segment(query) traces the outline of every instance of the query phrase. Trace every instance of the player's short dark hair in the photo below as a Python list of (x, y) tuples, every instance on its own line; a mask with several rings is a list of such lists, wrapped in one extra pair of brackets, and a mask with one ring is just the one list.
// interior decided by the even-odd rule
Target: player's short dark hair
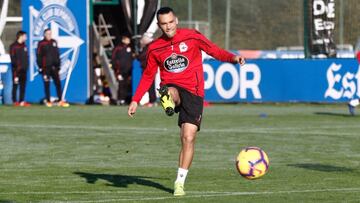
[(167, 14), (169, 13), (173, 13), (175, 16), (175, 13), (173, 9), (169, 7), (162, 7), (157, 11), (156, 16), (158, 21), (159, 17), (159, 15)]
[(51, 31), (51, 29), (50, 28), (46, 28), (43, 32), (44, 36), (47, 31)]
[(26, 32), (22, 30), (21, 30), (17, 32), (16, 36), (16, 40), (20, 38), (22, 36), (26, 34)]

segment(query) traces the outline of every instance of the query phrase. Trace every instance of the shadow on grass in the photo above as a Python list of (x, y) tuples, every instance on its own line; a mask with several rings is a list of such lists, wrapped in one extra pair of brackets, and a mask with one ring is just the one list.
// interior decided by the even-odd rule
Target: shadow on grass
[(324, 164), (310, 163), (303, 163), (299, 164), (288, 164), (288, 166), (302, 168), (310, 170), (320, 171), (325, 172), (353, 172), (354, 170), (354, 169), (343, 167), (336, 166)]
[(136, 184), (155, 188), (169, 193), (173, 193), (173, 190), (162, 185), (156, 182), (147, 179), (160, 179), (158, 178), (142, 176), (134, 176), (122, 175), (102, 174), (91, 173), (81, 172), (74, 172), (74, 174), (78, 175), (81, 177), (85, 178), (87, 183), (92, 184), (101, 179), (101, 180), (105, 180), (109, 182), (108, 186), (120, 187), (124, 187), (124, 188), (128, 187), (129, 184)]
[(347, 117), (356, 117), (349, 114), (343, 113), (342, 113), (326, 112), (314, 112), (315, 115), (319, 115), (330, 116)]
[(0, 200), (0, 203), (15, 203), (15, 201), (7, 200)]

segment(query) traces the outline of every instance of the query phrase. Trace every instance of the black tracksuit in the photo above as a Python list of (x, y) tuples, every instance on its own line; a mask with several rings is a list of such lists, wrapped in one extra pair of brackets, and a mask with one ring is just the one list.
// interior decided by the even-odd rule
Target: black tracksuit
[(27, 75), (28, 63), (29, 65), (28, 58), (28, 51), (26, 46), (25, 43), (21, 43), (21, 44), (16, 41), (10, 45), (10, 54), (12, 67), (13, 81), (12, 98), (13, 102), (17, 102), (17, 90), (19, 83), (20, 85), (20, 95), (19, 102), (24, 102), (26, 83)]
[(50, 77), (52, 78), (55, 84), (58, 98), (61, 100), (62, 94), (60, 79), (59, 75), (60, 65), (60, 58), (59, 49), (56, 41), (52, 39), (50, 40), (43, 39), (38, 43), (37, 52), (37, 63), (40, 69), (40, 71), (43, 75), (45, 90), (46, 99), (49, 103), (50, 101)]
[(127, 99), (129, 91), (131, 87), (131, 83), (130, 85), (131, 80), (132, 66), (133, 59), (131, 50), (130, 46), (121, 43), (113, 49), (112, 56), (112, 65), (114, 72), (115, 70), (115, 75), (118, 81), (119, 86), (118, 87), (118, 99), (119, 101), (123, 100), (124, 101)]

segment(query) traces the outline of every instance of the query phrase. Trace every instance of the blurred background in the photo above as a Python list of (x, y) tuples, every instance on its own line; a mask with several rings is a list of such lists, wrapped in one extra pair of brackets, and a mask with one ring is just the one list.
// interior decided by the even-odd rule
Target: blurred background
[[(196, 28), (221, 47), (234, 50), (241, 49), (272, 50), (285, 47), (302, 47), (304, 43), (304, 0), (292, 0), (290, 1), (284, 0), (181, 0), (160, 0), (161, 6), (169, 6), (174, 8), (180, 20), (180, 25), (184, 27), (189, 27)], [(355, 48), (359, 49), (360, 41), (360, 26), (357, 25), (360, 21), (360, 3), (356, 0), (335, 0), (335, 10), (336, 14), (335, 23), (334, 39), (337, 45), (341, 48), (348, 49)], [(1, 37), (6, 47), (11, 43), (17, 30), (21, 29), (21, 22), (11, 22), (6, 25), (4, 32)], [(21, 0), (11, 0), (8, 12), (8, 16), (21, 16)], [(1, 5), (4, 0), (0, 0)]]
[[(139, 59), (139, 55), (142, 49), (141, 39), (145, 36), (152, 40), (160, 35), (154, 16), (157, 9), (162, 6), (168, 6), (174, 9), (179, 19), (179, 27), (197, 29), (216, 44), (225, 49), (248, 58), (251, 71), (242, 73), (239, 67), (221, 63), (204, 54), (206, 99), (212, 102), (287, 102), (291, 101), (308, 102), (343, 102), (360, 96), (360, 76), (355, 56), (360, 48), (360, 5), (357, 0), (202, 0), (21, 0), (0, 0), (2, 11), (7, 10), (5, 17), (6, 25), (1, 35), (3, 46), (0, 57), (4, 58), (18, 30), (22, 29), (29, 33), (30, 58), (35, 57), (34, 53), (38, 39), (43, 36), (33, 36), (35, 26), (32, 22), (51, 4), (61, 5), (74, 16), (75, 22), (79, 29), (79, 33), (72, 32), (70, 36), (76, 36), (84, 42), (80, 47), (78, 58), (73, 52), (63, 49), (62, 61), (74, 65), (65, 67), (62, 71), (64, 79), (62, 83), (66, 90), (63, 94), (64, 98), (73, 103), (91, 103), (110, 104), (125, 103), (119, 100), (119, 74), (113, 64), (115, 47), (122, 44), (122, 36), (130, 37), (131, 42), (129, 46), (133, 59), (125, 86), (126, 99), (120, 99), (129, 102), (141, 77), (142, 71)], [(38, 66), (30, 62), (27, 100), (36, 103), (42, 99), (43, 95), (40, 91), (42, 82), (38, 74)], [(56, 16), (54, 22), (49, 22), (38, 30), (56, 24), (67, 27)], [(246, 79), (253, 82), (250, 89)], [(10, 76), (2, 76), (4, 82)], [(294, 81), (292, 77), (297, 77), (299, 81)], [(299, 59), (298, 61), (281, 59)], [(338, 80), (337, 72), (342, 76)], [(158, 75), (155, 84), (159, 83)], [(3, 6), (8, 2), (7, 9)], [(312, 87), (319, 87), (315, 91)], [(327, 60), (314, 60), (319, 58)]]

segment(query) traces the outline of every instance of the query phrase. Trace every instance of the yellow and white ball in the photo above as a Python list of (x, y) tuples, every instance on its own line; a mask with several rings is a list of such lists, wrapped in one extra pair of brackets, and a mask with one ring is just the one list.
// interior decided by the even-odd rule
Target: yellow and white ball
[(261, 148), (255, 147), (247, 147), (240, 152), (236, 159), (236, 167), (241, 176), (242, 176), (248, 179), (256, 179), (261, 177), (266, 174), (269, 168), (269, 159), (267, 155)]

